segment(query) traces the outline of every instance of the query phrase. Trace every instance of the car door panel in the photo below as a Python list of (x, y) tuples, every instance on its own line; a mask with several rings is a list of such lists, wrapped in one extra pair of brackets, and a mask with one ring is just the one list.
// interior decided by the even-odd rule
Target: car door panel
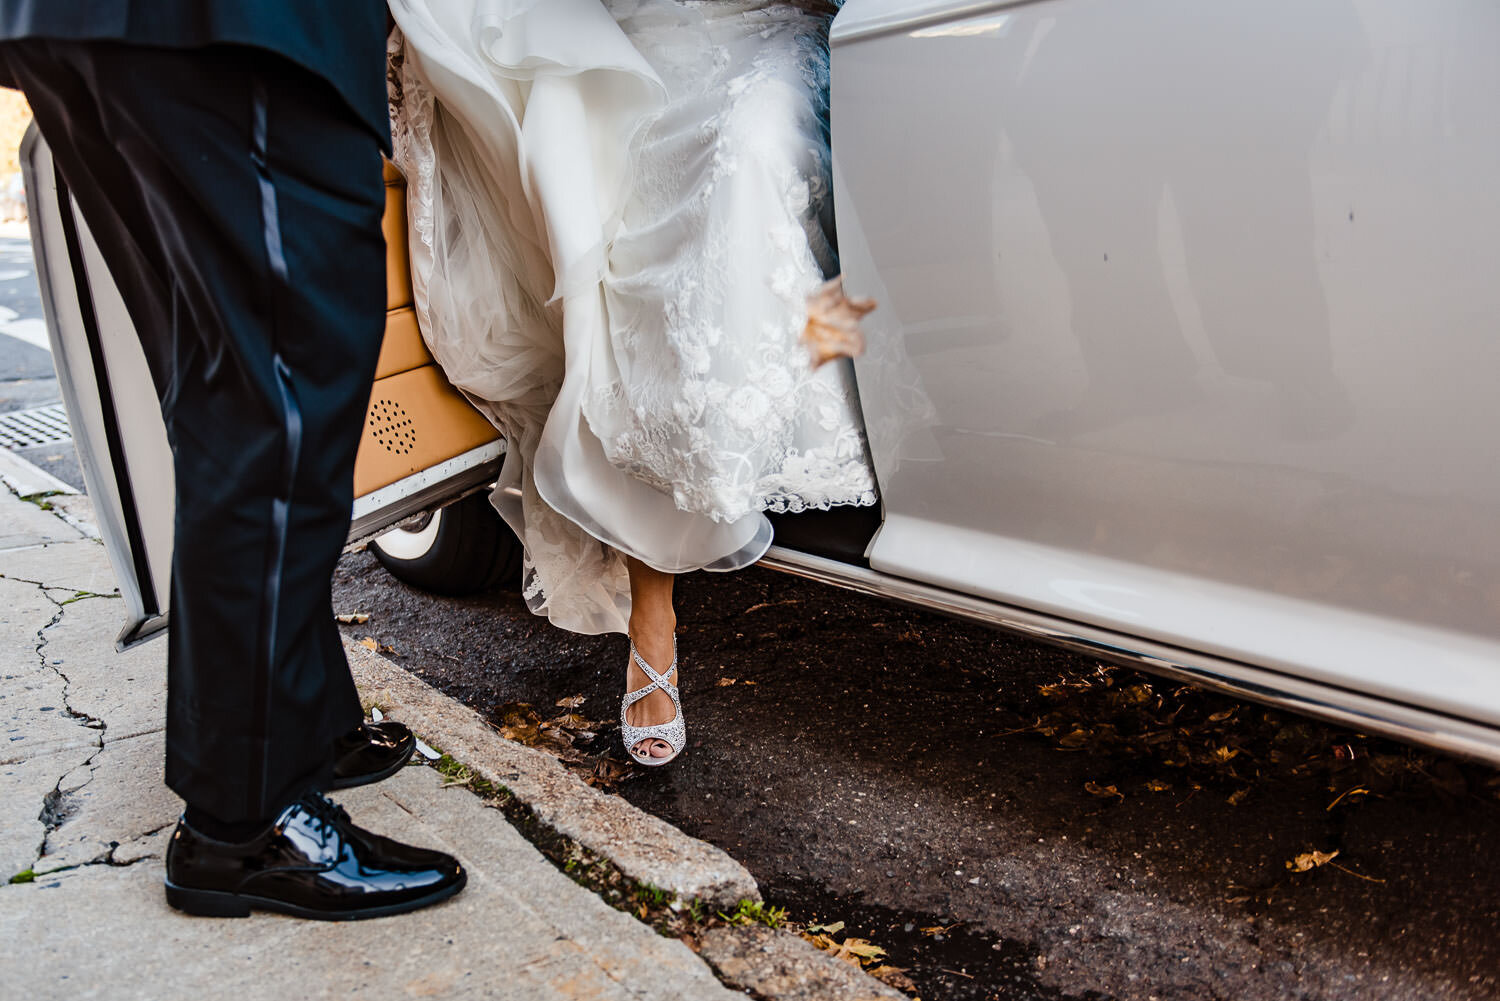
[(1456, 0), (1417, 4), (1385, 0), (1053, 0), (975, 5), (849, 0), (834, 27), (833, 139), (841, 256), (850, 290), (878, 298), (857, 378), (887, 518), (868, 555), (872, 568), (1052, 615), (1496, 724), (1500, 717), (1500, 452), (1494, 446), (1500, 399), (1490, 386), (1500, 361), (1500, 272), (1498, 52), (1500, 19), (1492, 5)]
[(126, 314), (112, 283), (97, 280), (106, 270), (57, 173), (49, 150), (34, 128), (24, 136), (21, 152), (37, 277), (48, 328), (54, 363), (86, 486), (127, 610), (127, 620), (117, 640), (123, 648), (156, 633), (164, 626), (172, 527), (172, 459), (144, 357), (138, 346), (98, 335), (98, 330), (115, 328)]

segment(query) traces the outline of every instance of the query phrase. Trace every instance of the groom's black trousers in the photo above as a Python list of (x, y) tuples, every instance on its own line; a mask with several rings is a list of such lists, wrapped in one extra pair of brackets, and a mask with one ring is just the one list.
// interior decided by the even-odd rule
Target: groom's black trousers
[(231, 825), (265, 819), (328, 775), (334, 738), (359, 724), (360, 708), (331, 612), (330, 576), (348, 532), (354, 458), (384, 325), (383, 183), (378, 139), (325, 80), (270, 52), (247, 47), (157, 49), (116, 43), (23, 40), (0, 43), (0, 72), (26, 92), (40, 129), (118, 284), (150, 362), (174, 457), (177, 497), (170, 605), (166, 780), (189, 806)]

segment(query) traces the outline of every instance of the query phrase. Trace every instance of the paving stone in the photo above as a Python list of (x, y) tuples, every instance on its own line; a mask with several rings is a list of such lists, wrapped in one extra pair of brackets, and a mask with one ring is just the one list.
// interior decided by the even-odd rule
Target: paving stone
[(98, 747), (99, 733), (67, 713), (65, 687), (61, 678), (49, 671), (10, 669), (12, 673), (0, 680), (0, 765), (79, 747)]
[[(73, 773), (98, 750), (99, 733), (67, 713), (64, 679), (41, 660), (36, 651), (38, 633), (58, 611), (36, 585), (0, 579), (0, 883), (35, 864), (46, 828), (40, 817), (47, 797), (63, 777)], [(13, 510), (0, 503), (0, 518)]]
[(58, 621), (41, 632), (45, 642), (41, 653), (47, 663), (67, 678), (70, 685), (68, 704), (74, 711), (106, 721), (105, 740), (121, 739), (161, 729), (165, 717), (166, 695), (166, 642), (160, 641), (147, 642), (122, 653), (115, 650), (113, 640), (119, 629), (123, 612), (122, 601), (112, 598), (83, 598), (63, 606)]
[(54, 496), (48, 499), (55, 513), (87, 539), (99, 539), (92, 500), (87, 495), (80, 493)]
[(0, 580), (0, 640), (5, 654), (0, 659), (0, 765), (75, 747), (98, 745), (98, 735), (67, 713), (65, 681), (36, 651), (39, 633), (59, 611), (37, 586), (12, 580)]
[(147, 859), (164, 859), (166, 849), (176, 824), (175, 816), (172, 821), (155, 831), (119, 843), (109, 857), (113, 865), (127, 865)]
[(445, 789), (432, 769), (412, 768), (381, 785), (353, 791), (344, 798), (358, 821), (407, 840), (457, 850), (470, 870), (470, 886), (451, 902), (409, 915), (349, 923), (316, 923), (260, 914), (241, 920), (190, 918), (169, 910), (161, 894), (162, 864), (154, 858), (129, 866), (89, 866), (20, 886), (0, 886), (0, 980), (12, 995), (38, 1001), (88, 999), (236, 998), (240, 999), (410, 997), (631, 1001), (727, 1001), (745, 996), (725, 988), (689, 949), (610, 907), (551, 867), (500, 815), (463, 789)]
[(18, 873), (35, 867), (46, 831), (41, 815), (47, 796), (57, 785), (59, 778), (75, 770), (91, 757), (95, 749), (85, 747), (61, 751), (0, 765), (0, 886)]
[(0, 551), (26, 547), (33, 547), (48, 543), (64, 543), (84, 539), (83, 533), (53, 514), (30, 502), (21, 500), (4, 487), (0, 487), (0, 535)]
[(830, 956), (796, 935), (759, 926), (713, 928), (699, 938), (700, 953), (718, 972), (724, 982), (757, 997), (774, 998), (778, 1001), (908, 1001), (906, 996), (849, 964)]
[(160, 732), (123, 740), (108, 741), (87, 766), (88, 778), (57, 797), (53, 808), (63, 821), (46, 836), (46, 853), (35, 863), (38, 873), (106, 859), (119, 844), (135, 841), (172, 823), (181, 809), (181, 802), (163, 783), (163, 740)]
[[(76, 592), (117, 594), (117, 587), (102, 542), (84, 539), (74, 530), (70, 540), (6, 550), (3, 544), (4, 536), (0, 528), (0, 576), (11, 579), (44, 583), (51, 588), (61, 588)], [(38, 512), (52, 523), (66, 527), (61, 520), (43, 512)], [(0, 520), (9, 517), (12, 509), (0, 505)]]
[(53, 619), (58, 607), (34, 584), (3, 578), (8, 554), (0, 553), (0, 641), (8, 655), (0, 672), (0, 678), (26, 659), (20, 655), (28, 646), (34, 650), (38, 631)]
[(61, 495), (80, 496), (74, 488), (7, 449), (0, 449), (0, 482), (16, 498), (46, 494), (52, 494), (47, 500), (54, 503)]

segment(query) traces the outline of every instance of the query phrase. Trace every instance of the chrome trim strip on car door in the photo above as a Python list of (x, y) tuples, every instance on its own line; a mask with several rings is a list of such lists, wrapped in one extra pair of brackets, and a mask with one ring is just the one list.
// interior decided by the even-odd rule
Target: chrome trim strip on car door
[(838, 46), (858, 40), (891, 33), (922, 30), (931, 26), (966, 20), (1007, 8), (1033, 3), (1041, 0), (928, 0), (916, 3), (905, 0), (894, 3), (877, 1), (873, 3), (846, 6), (830, 28), (830, 45)]
[(812, 580), (968, 620), (1079, 653), (1251, 701), (1313, 717), (1363, 732), (1373, 733), (1500, 765), (1500, 729), (1412, 705), (1372, 697), (1349, 689), (1313, 682), (1256, 666), (1157, 643), (892, 576), (872, 570), (773, 546), (759, 564)]
[(356, 498), (353, 507), (350, 544), (362, 542), (403, 520), (441, 502), (447, 504), (493, 483), (497, 477), (505, 451), (504, 440), (490, 442)]

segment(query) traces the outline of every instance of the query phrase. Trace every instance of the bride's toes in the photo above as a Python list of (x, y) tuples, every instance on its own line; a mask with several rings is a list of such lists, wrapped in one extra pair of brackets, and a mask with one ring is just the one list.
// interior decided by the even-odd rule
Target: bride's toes
[(637, 743), (632, 749), (636, 756), (657, 759), (670, 757), (672, 753), (671, 747), (663, 741), (654, 739), (647, 739)]

